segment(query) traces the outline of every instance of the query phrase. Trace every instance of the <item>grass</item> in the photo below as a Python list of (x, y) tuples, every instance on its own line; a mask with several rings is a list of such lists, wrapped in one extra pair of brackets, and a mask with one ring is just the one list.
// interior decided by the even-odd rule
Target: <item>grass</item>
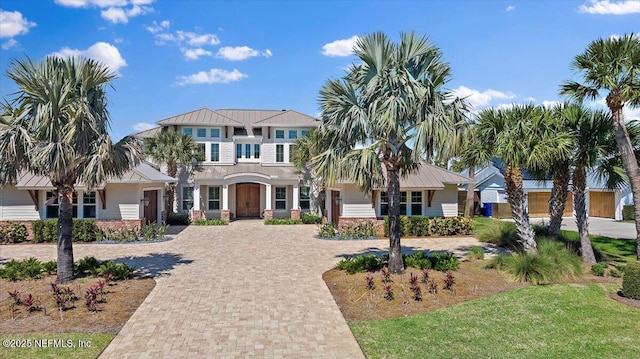
[[(30, 333), (26, 334), (0, 334), (0, 339), (4, 342), (0, 349), (0, 358), (28, 359), (37, 358), (97, 358), (111, 341), (115, 336), (115, 334), (107, 333)], [(4, 340), (17, 340), (20, 345), (31, 345), (31, 347), (23, 348), (7, 347)], [(60, 343), (64, 343), (65, 347), (60, 347)], [(81, 342), (86, 345), (80, 347)], [(54, 347), (57, 343), (59, 347)]]
[(364, 322), (354, 322), (349, 325), (367, 358), (550, 358), (635, 358), (640, 350), (640, 311), (612, 300), (606, 295), (617, 290), (617, 285), (589, 284), (566, 284), (528, 287), (487, 297), (413, 317)]

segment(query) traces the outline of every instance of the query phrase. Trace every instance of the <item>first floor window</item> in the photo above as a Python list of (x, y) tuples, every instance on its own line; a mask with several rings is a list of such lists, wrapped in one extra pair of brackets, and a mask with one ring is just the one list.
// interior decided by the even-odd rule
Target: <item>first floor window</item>
[(380, 199), (380, 212), (381, 216), (387, 216), (389, 213), (389, 201), (387, 192), (381, 192)]
[(215, 144), (211, 144), (211, 161), (214, 162), (219, 162), (220, 158), (219, 148), (219, 144), (217, 143), (213, 143)]
[(83, 218), (96, 218), (96, 192), (92, 191), (93, 192), (84, 192), (83, 195)]
[(304, 186), (305, 187), (300, 187), (300, 197), (299, 195), (300, 206), (301, 210), (309, 210), (310, 208), (310, 187)]
[(284, 145), (280, 144), (276, 145), (276, 162), (280, 162), (280, 163), (284, 162)]
[(275, 209), (278, 210), (282, 210), (286, 209), (286, 187), (276, 187), (275, 190), (276, 191), (275, 196)]
[[(58, 218), (59, 214), (59, 207), (58, 198), (56, 197), (50, 204), (46, 206), (46, 218)], [(75, 191), (72, 196), (72, 217), (77, 219), (78, 215), (78, 199), (77, 194)], [(46, 191), (46, 201), (49, 202), (54, 196), (54, 191)]]
[(208, 209), (211, 210), (219, 210), (220, 208), (220, 187), (209, 187), (208, 190)]
[(400, 215), (407, 215), (407, 192), (403, 191), (401, 191), (400, 194)]
[(411, 212), (412, 216), (418, 216), (422, 215), (422, 192), (418, 191), (412, 191), (411, 194)]
[(193, 196), (194, 188), (192, 187), (182, 187), (182, 210), (187, 211), (194, 207), (193, 206), (194, 200)]

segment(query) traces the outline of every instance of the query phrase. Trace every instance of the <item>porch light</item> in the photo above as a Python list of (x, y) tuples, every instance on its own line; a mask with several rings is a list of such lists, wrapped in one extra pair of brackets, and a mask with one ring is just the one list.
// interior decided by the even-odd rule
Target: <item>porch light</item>
[(142, 202), (145, 207), (149, 205), (150, 202), (148, 197), (145, 197), (141, 199), (141, 204)]

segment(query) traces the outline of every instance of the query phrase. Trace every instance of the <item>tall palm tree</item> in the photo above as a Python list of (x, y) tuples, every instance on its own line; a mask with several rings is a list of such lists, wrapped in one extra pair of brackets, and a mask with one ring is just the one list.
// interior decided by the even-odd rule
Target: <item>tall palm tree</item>
[(623, 110), (624, 106), (640, 107), (640, 37), (636, 34), (630, 34), (619, 37), (595, 40), (589, 44), (585, 52), (576, 56), (571, 66), (584, 77), (584, 82), (566, 81), (561, 85), (560, 94), (568, 95), (581, 102), (587, 99), (595, 100), (600, 96), (600, 91), (608, 91), (606, 98), (607, 105), (611, 112), (616, 142), (622, 157), (623, 164), (631, 185), (635, 209), (637, 257), (640, 261), (640, 169), (625, 123)]
[(389, 200), (389, 235), (390, 241), (389, 268), (392, 273), (402, 273), (404, 269), (401, 252), (399, 224), (400, 208), (400, 177), (416, 170), (422, 160), (431, 158), (434, 153), (443, 152), (447, 146), (447, 136), (452, 133), (454, 125), (462, 116), (464, 102), (455, 98), (443, 88), (450, 78), (450, 66), (442, 60), (442, 52), (425, 38), (412, 33), (401, 33), (399, 44), (393, 43), (384, 33), (373, 33), (358, 40), (353, 50), (360, 61), (349, 70), (344, 77), (338, 80), (328, 80), (319, 92), (322, 123), (318, 130), (327, 145), (321, 153), (312, 160), (315, 169), (329, 185), (338, 179), (354, 181), (367, 194), (373, 188), (387, 188)]
[(483, 152), (500, 158), (505, 166), (504, 174), (507, 199), (510, 205), (518, 236), (518, 242), (526, 253), (537, 253), (537, 248), (534, 233), (529, 220), (523, 187), (523, 169), (538, 171), (543, 168), (549, 158), (557, 157), (559, 153), (569, 153), (569, 140), (567, 134), (555, 131), (552, 120), (546, 111), (540, 107), (528, 104), (526, 105), (516, 105), (508, 109), (486, 109), (481, 111), (478, 116), (477, 125), (478, 137), (483, 139)]
[[(202, 157), (203, 154), (199, 153), (200, 149), (191, 136), (185, 135), (169, 129), (157, 133), (154, 137), (145, 139), (144, 150), (145, 154), (151, 158), (155, 164), (167, 165), (167, 175), (176, 178), (178, 174), (179, 167), (191, 166), (193, 159)], [(167, 202), (165, 206), (172, 214), (174, 210), (176, 183), (169, 183), (167, 190)]]
[(0, 129), (0, 184), (14, 183), (20, 173), (27, 172), (48, 177), (55, 188), (59, 205), (57, 251), (57, 282), (66, 283), (73, 279), (72, 217), (72, 197), (76, 183), (81, 182), (90, 189), (110, 178), (120, 176), (141, 160), (142, 155), (136, 139), (126, 137), (114, 144), (108, 135), (109, 119), (105, 88), (116, 76), (104, 65), (89, 59), (63, 59), (48, 56), (43, 62), (14, 60), (6, 75), (16, 83), (18, 89), (12, 101), (1, 106), (4, 125)]

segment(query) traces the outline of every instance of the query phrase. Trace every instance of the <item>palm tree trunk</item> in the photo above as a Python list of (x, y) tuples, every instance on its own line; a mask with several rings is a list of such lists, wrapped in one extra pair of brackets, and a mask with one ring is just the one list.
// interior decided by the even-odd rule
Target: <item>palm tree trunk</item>
[(568, 188), (570, 176), (570, 165), (568, 160), (566, 160), (555, 164), (553, 171), (553, 186), (549, 206), (550, 221), (549, 228), (549, 235), (555, 237), (559, 235), (566, 202), (568, 194)]
[[(174, 213), (174, 206), (176, 195), (176, 183), (169, 183), (167, 193), (168, 194), (167, 199), (166, 214)], [(177, 178), (178, 167), (176, 161), (169, 161), (167, 164), (167, 173), (170, 177)]]
[(526, 253), (533, 254), (537, 253), (537, 245), (535, 241), (535, 234), (530, 224), (529, 217), (525, 205), (525, 196), (522, 183), (523, 178), (521, 169), (518, 167), (506, 166), (505, 173), (505, 179), (507, 199), (511, 207), (512, 216), (516, 225), (516, 230), (518, 237), (518, 241)]
[(581, 244), (582, 258), (584, 262), (592, 263), (596, 263), (596, 259), (590, 239), (588, 225), (586, 205), (586, 172), (584, 167), (579, 166), (574, 169), (573, 180), (573, 187), (574, 205), (576, 216), (576, 222)]
[(59, 208), (59, 213), (57, 225), (58, 226), (57, 251), (57, 283), (67, 283), (74, 279), (74, 261), (72, 243), (72, 205), (73, 187), (66, 185), (57, 185), (58, 194)]
[(624, 120), (623, 111), (623, 104), (618, 93), (612, 92), (606, 98), (607, 104), (610, 109), (612, 114), (615, 133), (616, 142), (621, 154), (625, 171), (630, 181), (635, 209), (636, 242), (637, 258), (640, 261), (640, 170)]
[(398, 170), (395, 168), (390, 169), (387, 166), (388, 184), (389, 212), (389, 237), (390, 243), (388, 267), (391, 273), (396, 274), (400, 274), (404, 272), (404, 265), (401, 250), (400, 227), (400, 183)]
[(467, 186), (467, 191), (466, 198), (464, 215), (469, 218), (473, 218), (474, 214), (475, 202), (474, 204), (475, 196), (475, 166), (470, 166), (468, 172), (469, 170), (469, 177), (471, 181)]

